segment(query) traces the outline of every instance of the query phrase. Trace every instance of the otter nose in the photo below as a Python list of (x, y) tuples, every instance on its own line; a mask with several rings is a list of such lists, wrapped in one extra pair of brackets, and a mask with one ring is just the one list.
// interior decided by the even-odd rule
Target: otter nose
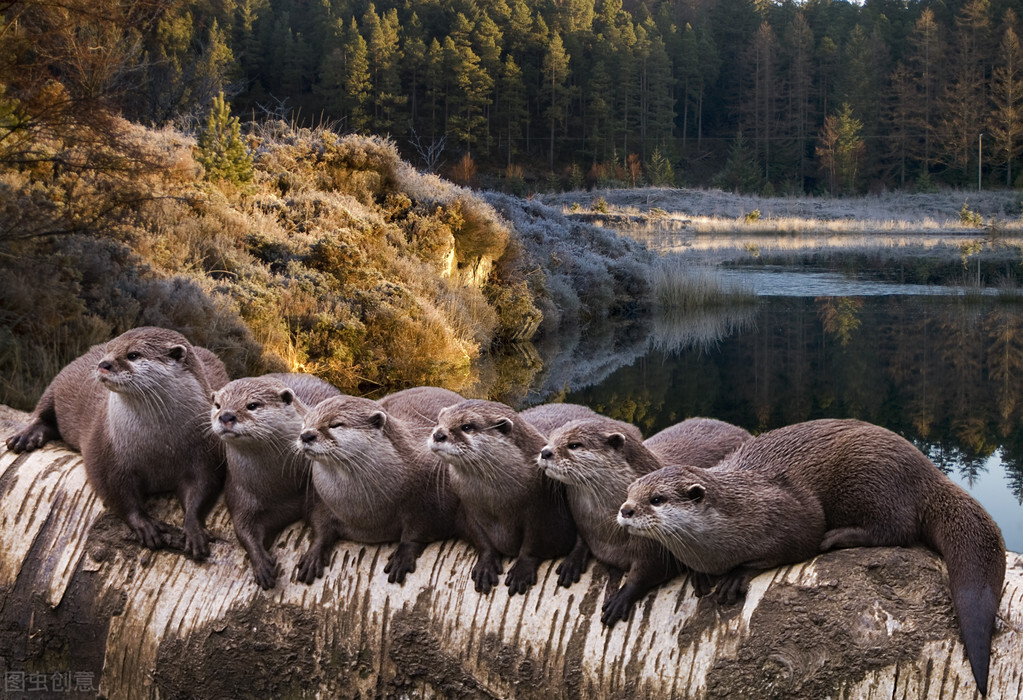
[(317, 433), (312, 430), (307, 430), (301, 433), (300, 438), (303, 444), (311, 444), (317, 441)]
[(224, 412), (219, 415), (218, 419), (220, 423), (226, 426), (234, 425), (237, 421), (237, 416), (232, 412)]
[(438, 428), (433, 431), (432, 436), (433, 441), (439, 443), (445, 442), (447, 440), (447, 436), (445, 431), (439, 428)]
[(109, 372), (113, 370), (113, 363), (107, 360), (102, 360), (98, 365), (98, 369), (102, 372)]
[(551, 460), (554, 456), (553, 450), (548, 447), (544, 447), (539, 455), (542, 460)]
[(620, 508), (620, 513), (623, 518), (632, 518), (635, 514), (635, 509), (627, 503)]

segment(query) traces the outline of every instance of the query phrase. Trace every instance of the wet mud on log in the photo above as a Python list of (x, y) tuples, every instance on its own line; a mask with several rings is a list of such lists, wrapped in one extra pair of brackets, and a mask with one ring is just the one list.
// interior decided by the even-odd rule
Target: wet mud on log
[[(553, 564), (542, 565), (538, 584), (524, 596), (509, 597), (503, 586), (486, 597), (476, 593), (469, 573), (476, 555), (462, 542), (430, 545), (403, 587), (387, 583), (383, 569), (391, 548), (341, 543), (324, 578), (307, 587), (290, 579), (309, 536), (295, 525), (284, 533), (276, 551), (285, 572), (275, 589), (263, 592), (255, 583), (222, 503), (207, 522), (215, 537), (209, 561), (198, 564), (173, 551), (150, 552), (135, 544), (128, 528), (106, 512), (87, 484), (79, 456), (57, 445), (19, 456), (0, 449), (0, 666), (6, 681), (65, 673), (109, 698), (262, 696), (532, 698), (720, 697), (979, 698), (960, 643), (942, 560), (925, 549), (856, 549), (825, 554), (803, 565), (775, 570), (755, 578), (745, 603), (724, 607), (696, 596), (683, 576), (638, 603), (629, 620), (608, 631), (599, 622), (605, 572), (596, 564), (570, 589), (558, 588)], [(992, 653), (989, 698), (1023, 697), (1023, 557), (1011, 553)], [(181, 524), (176, 502), (156, 498), (153, 515)], [(10, 690), (9, 697), (40, 697)]]

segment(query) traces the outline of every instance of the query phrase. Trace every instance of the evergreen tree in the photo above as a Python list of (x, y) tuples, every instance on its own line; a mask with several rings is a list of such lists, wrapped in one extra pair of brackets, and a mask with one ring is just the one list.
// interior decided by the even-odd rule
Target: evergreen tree
[(865, 150), (865, 144), (861, 137), (863, 126), (862, 122), (854, 117), (851, 105), (844, 102), (837, 115), (828, 115), (821, 130), (816, 151), (822, 167), (826, 173), (832, 194), (851, 194), (857, 191), (860, 164)]
[(240, 134), (240, 126), (238, 117), (232, 117), (222, 91), (214, 98), (204, 126), (198, 131), (198, 160), (204, 166), (207, 180), (226, 180), (237, 184), (248, 182), (252, 177), (252, 161)]
[(521, 69), (517, 65), (513, 57), (509, 55), (505, 59), (501, 72), (500, 103), (498, 112), (501, 116), (506, 143), (507, 157), (507, 164), (511, 166), (513, 155), (519, 152), (519, 143), (524, 131), (528, 129), (526, 103), (526, 92)]
[(365, 39), (368, 64), (371, 81), (370, 100), (372, 107), (372, 125), (374, 130), (388, 132), (403, 131), (404, 120), (400, 111), (407, 101), (407, 97), (403, 94), (400, 77), (400, 65), (402, 54), (399, 45), (399, 29), (397, 13), (393, 7), (381, 17), (377, 15), (374, 4), (370, 3), (362, 18), (363, 34)]
[(916, 22), (908, 39), (910, 51), (908, 58), (908, 67), (912, 76), (912, 88), (915, 95), (910, 104), (910, 120), (911, 135), (907, 142), (909, 155), (922, 163), (925, 170), (935, 163), (934, 133), (937, 127), (938, 101), (941, 77), (943, 73), (943, 47), (934, 13), (930, 8), (925, 8)]
[(938, 135), (942, 147), (939, 156), (944, 163), (955, 170), (964, 181), (973, 174), (971, 164), (980, 132), (984, 123), (988, 105), (986, 90), (987, 49), (990, 33), (989, 0), (971, 0), (956, 17), (956, 25), (949, 69), (949, 79), (944, 90), (941, 102), (941, 116), (938, 123)]
[(755, 192), (759, 190), (762, 179), (760, 175), (760, 167), (756, 161), (756, 156), (752, 150), (747, 144), (741, 129), (737, 134), (730, 147), (723, 170), (717, 177), (719, 186), (736, 193)]
[(370, 127), (372, 82), (369, 65), (367, 44), (360, 32), (353, 16), (344, 34), (342, 79), (344, 94), (342, 102), (349, 130), (359, 132), (363, 131)]
[(555, 128), (558, 121), (564, 119), (566, 106), (567, 92), (566, 86), (568, 77), (570, 58), (566, 52), (561, 37), (555, 32), (551, 38), (547, 52), (544, 57), (542, 67), (547, 98), (547, 105), (545, 114), (550, 126), (549, 166), (553, 172), (554, 165), (555, 143)]
[(464, 145), (467, 151), (478, 142), (486, 126), (485, 110), (490, 101), (490, 97), (493, 86), (493, 79), (483, 69), (479, 58), (472, 49), (467, 36), (460, 36), (460, 42), (456, 43), (451, 36), (445, 37), (443, 48), (449, 88), (446, 95), (447, 130), (456, 140)]
[(993, 107), (989, 129), (997, 152), (997, 161), (1004, 166), (1006, 174), (1006, 186), (1011, 187), (1013, 183), (1013, 164), (1023, 148), (1023, 52), (1018, 35), (1012, 25), (1016, 23), (1014, 13), (1007, 24), (999, 46), (998, 62), (993, 71), (991, 92)]
[(814, 103), (812, 69), (812, 55), (814, 44), (814, 36), (803, 11), (796, 14), (786, 32), (787, 76), (785, 93), (786, 97), (786, 130), (792, 141), (795, 154), (796, 172), (801, 192), (805, 187), (805, 179), (808, 173), (809, 144), (811, 131), (811, 110)]

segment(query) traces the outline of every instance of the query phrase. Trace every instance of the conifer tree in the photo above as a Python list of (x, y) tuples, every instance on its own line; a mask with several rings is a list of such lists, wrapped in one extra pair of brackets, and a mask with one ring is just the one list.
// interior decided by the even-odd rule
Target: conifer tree
[(758, 191), (761, 183), (760, 168), (756, 161), (756, 157), (752, 150), (747, 144), (743, 132), (739, 130), (729, 149), (724, 168), (717, 178), (720, 186), (736, 193), (753, 192)]
[(1015, 15), (1009, 10), (1006, 25), (999, 47), (998, 62), (993, 71), (991, 92), (993, 107), (989, 129), (996, 148), (997, 161), (1004, 166), (1006, 174), (1006, 186), (1011, 187), (1013, 183), (1013, 164), (1023, 148), (1023, 49), (1015, 29)]
[(240, 134), (240, 125), (238, 117), (231, 116), (229, 107), (222, 91), (214, 98), (205, 123), (198, 133), (198, 160), (204, 166), (207, 180), (226, 180), (237, 184), (248, 182), (252, 177), (252, 161)]
[(567, 85), (570, 58), (564, 48), (563, 41), (557, 33), (553, 33), (546, 53), (543, 60), (542, 68), (547, 99), (545, 115), (550, 127), (549, 166), (553, 171), (554, 165), (555, 141), (555, 128), (558, 121), (564, 118), (567, 98)]
[(864, 126), (861, 121), (854, 117), (851, 105), (843, 103), (837, 115), (828, 115), (821, 130), (816, 150), (821, 166), (827, 175), (832, 194), (851, 194), (856, 192), (858, 182), (860, 165), (865, 151), (865, 145), (861, 135)]
[(370, 125), (370, 115), (372, 83), (369, 64), (367, 43), (361, 35), (353, 16), (344, 34), (343, 84), (344, 88), (344, 108), (348, 128), (354, 131), (365, 131)]
[(506, 143), (507, 157), (507, 164), (511, 166), (513, 155), (519, 152), (519, 142), (525, 129), (528, 129), (526, 103), (526, 92), (522, 72), (510, 54), (505, 59), (501, 72), (500, 103), (498, 112), (501, 116)]

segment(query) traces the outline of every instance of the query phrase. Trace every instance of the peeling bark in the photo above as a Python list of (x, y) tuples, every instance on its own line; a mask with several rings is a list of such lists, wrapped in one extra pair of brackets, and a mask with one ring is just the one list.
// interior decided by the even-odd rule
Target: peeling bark
[[(308, 587), (282, 576), (276, 589), (263, 592), (256, 584), (221, 503), (207, 522), (215, 536), (209, 561), (199, 564), (171, 551), (149, 552), (135, 543), (127, 527), (107, 512), (87, 484), (80, 457), (58, 444), (27, 455), (0, 451), (0, 661), (5, 682), (63, 672), (88, 680), (107, 698), (232, 696), (616, 698), (711, 697), (746, 698), (978, 698), (951, 608), (944, 565), (936, 555), (924, 549), (856, 549), (824, 554), (809, 562), (768, 572), (755, 579), (745, 603), (726, 607), (696, 597), (684, 576), (638, 602), (629, 620), (607, 631), (599, 621), (606, 572), (595, 564), (572, 589), (557, 588), (553, 563), (541, 566), (539, 583), (524, 596), (509, 597), (503, 587), (484, 597), (475, 592), (470, 575), (475, 553), (461, 542), (430, 545), (403, 586), (387, 584), (383, 568), (391, 548), (341, 543), (325, 578)], [(1023, 556), (1011, 554), (993, 646), (989, 698), (1023, 697)], [(308, 535), (295, 525), (281, 536), (276, 554), (291, 577)], [(180, 524), (179, 507), (170, 499), (154, 499), (153, 515)]]

